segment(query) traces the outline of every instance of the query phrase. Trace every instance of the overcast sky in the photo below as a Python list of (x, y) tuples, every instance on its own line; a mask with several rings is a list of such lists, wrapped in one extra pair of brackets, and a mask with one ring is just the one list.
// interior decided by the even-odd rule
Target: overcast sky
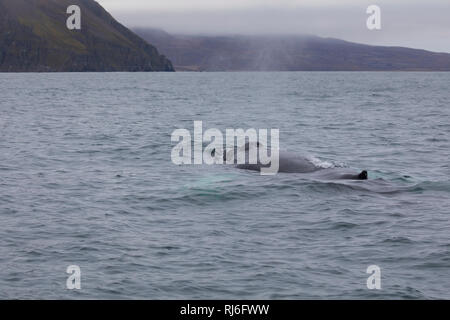
[[(450, 52), (450, 0), (381, 0), (377, 1), (355, 0), (96, 0), (102, 5), (116, 18), (128, 27), (150, 27), (159, 28), (171, 33), (199, 34), (312, 34), (327, 37), (333, 37), (367, 44), (404, 46), (444, 52)], [(366, 26), (367, 17), (366, 8), (374, 3), (381, 8), (381, 30), (369, 31)]]

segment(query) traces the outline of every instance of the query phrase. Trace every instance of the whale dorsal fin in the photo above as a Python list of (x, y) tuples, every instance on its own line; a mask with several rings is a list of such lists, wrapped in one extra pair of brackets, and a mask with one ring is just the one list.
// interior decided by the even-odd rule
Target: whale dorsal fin
[(359, 179), (363, 180), (367, 180), (368, 178), (368, 172), (365, 170), (361, 172), (358, 176)]

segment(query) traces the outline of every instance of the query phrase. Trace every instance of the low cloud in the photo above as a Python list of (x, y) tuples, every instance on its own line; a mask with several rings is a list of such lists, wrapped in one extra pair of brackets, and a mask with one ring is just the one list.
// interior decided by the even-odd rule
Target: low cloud
[(104, 0), (99, 2), (120, 21), (130, 27), (150, 27), (163, 29), (171, 33), (199, 34), (312, 34), (327, 37), (333, 37), (351, 41), (375, 45), (405, 46), (443, 52), (450, 52), (450, 5), (447, 0), (415, 1), (400, 0), (395, 2), (384, 0), (376, 2), (381, 8), (382, 30), (370, 31), (366, 28), (366, 8), (374, 2), (368, 1), (345, 0), (338, 3), (329, 1), (265, 0), (233, 0), (223, 1), (201, 0), (144, 1), (136, 0)]

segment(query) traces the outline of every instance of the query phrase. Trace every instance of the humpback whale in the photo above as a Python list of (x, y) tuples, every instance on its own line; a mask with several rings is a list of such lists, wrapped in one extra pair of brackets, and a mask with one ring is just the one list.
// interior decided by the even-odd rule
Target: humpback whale
[[(314, 164), (312, 160), (306, 157), (290, 152), (279, 151), (279, 168), (278, 172), (287, 173), (314, 173), (314, 176), (327, 180), (343, 179), (350, 180), (368, 180), (368, 172), (365, 170), (358, 173), (346, 168), (324, 168)], [(259, 160), (259, 151), (256, 163), (249, 163), (249, 153), (252, 147), (258, 149), (260, 146), (260, 142), (251, 144), (247, 142), (244, 147), (245, 149), (246, 161), (242, 164), (237, 162), (236, 157), (233, 157), (235, 166), (239, 169), (258, 171), (271, 165), (270, 164), (266, 165), (261, 163)], [(228, 157), (232, 157), (231, 152), (236, 152), (237, 148), (235, 149), (223, 154), (224, 162)], [(216, 153), (214, 149), (212, 153)]]

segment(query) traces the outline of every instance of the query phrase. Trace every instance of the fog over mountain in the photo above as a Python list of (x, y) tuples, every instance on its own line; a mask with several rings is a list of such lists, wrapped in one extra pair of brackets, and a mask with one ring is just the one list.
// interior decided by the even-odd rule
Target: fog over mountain
[(243, 35), (227, 36), (207, 36), (173, 35), (161, 30), (139, 28), (134, 30), (137, 34), (154, 45), (173, 62), (176, 70), (181, 71), (450, 71), (450, 54), (429, 52), (429, 51), (398, 47), (372, 46), (354, 43), (332, 38), (324, 38), (308, 35), (267, 35), (247, 36)]
[[(355, 0), (226, 0), (151, 0), (99, 0), (117, 19), (129, 27), (160, 28), (172, 34), (207, 35), (231, 35), (235, 34), (248, 35), (287, 34), (292, 35), (311, 34), (323, 37), (331, 37), (371, 45), (399, 46), (450, 53), (450, 0), (379, 0), (375, 1)], [(367, 30), (366, 21), (369, 16), (366, 12), (368, 5), (377, 4), (381, 10), (381, 30)]]
[[(430, 0), (426, 7), (414, 0), (410, 1), (398, 0), (395, 5), (381, 0), (382, 16), (382, 30), (371, 31), (366, 28), (366, 3), (345, 0), (334, 5), (329, 0), (309, 1), (286, 0), (272, 1), (266, 0), (220, 1), (193, 0), (189, 2), (178, 0), (159, 1), (75, 0), (0, 0), (0, 71), (173, 71), (172, 61), (178, 71), (430, 71), (450, 71), (450, 54), (405, 48), (400, 46), (407, 39), (413, 39), (416, 46), (433, 47), (439, 42), (443, 48), (449, 46), (450, 28), (448, 17), (441, 0)], [(66, 28), (67, 7), (73, 4), (80, 5), (82, 14), (82, 31), (71, 31)], [(169, 32), (147, 27), (157, 24), (168, 26)], [(394, 46), (374, 46), (379, 42), (386, 42), (390, 36)], [(343, 41), (354, 38), (356, 34), (363, 36), (361, 43)], [(111, 16), (100, 4), (113, 11)], [(127, 29), (137, 25), (134, 33)], [(343, 37), (327, 36), (341, 33)], [(116, 16), (126, 25), (118, 23)]]

